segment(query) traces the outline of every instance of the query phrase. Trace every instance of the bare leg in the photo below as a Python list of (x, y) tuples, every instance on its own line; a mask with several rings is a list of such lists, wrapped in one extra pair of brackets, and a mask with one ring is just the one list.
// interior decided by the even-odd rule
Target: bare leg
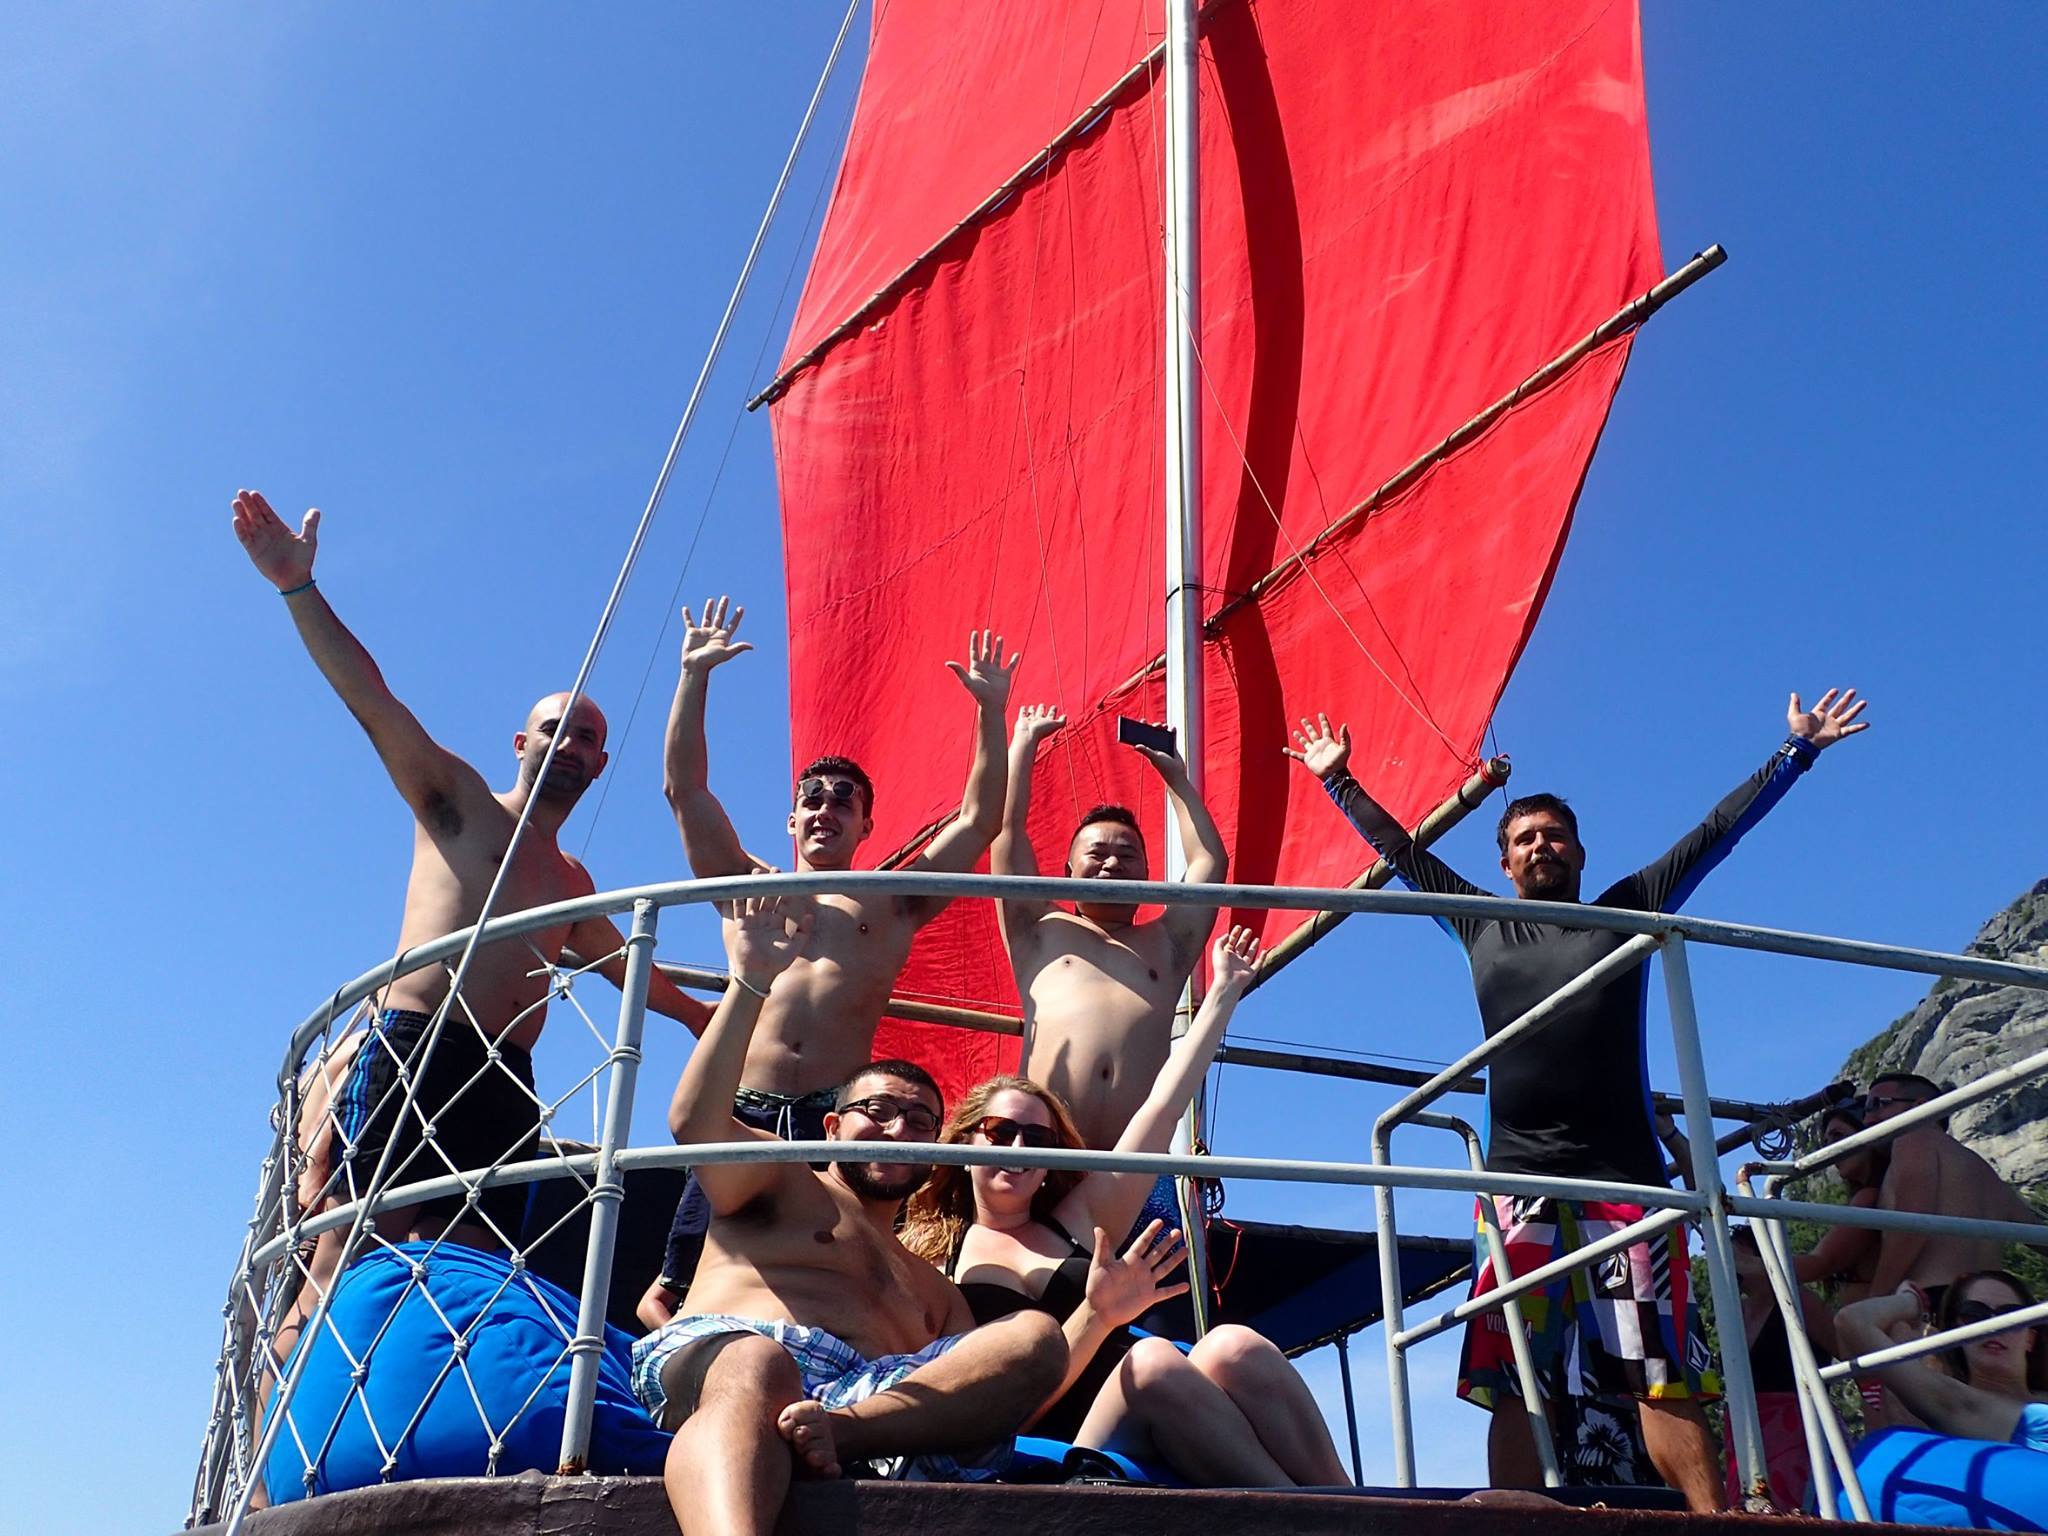
[(1216, 1328), (1194, 1346), (1189, 1363), (1224, 1392), (1249, 1421), (1265, 1449), (1298, 1486), (1350, 1486), (1351, 1478), (1338, 1454), (1322, 1414), (1301, 1377), (1275, 1345), (1253, 1330), (1231, 1324)]
[(803, 1381), (794, 1363), (780, 1346), (766, 1338), (744, 1336), (723, 1347), (707, 1370), (696, 1406), (675, 1433), (664, 1467), (664, 1487), (683, 1536), (768, 1536), (787, 1496), (793, 1470), (791, 1447), (778, 1430), (778, 1414), (803, 1394)]
[(1494, 1488), (1541, 1490), (1544, 1486), (1541, 1467), (1527, 1413), (1521, 1397), (1503, 1391), (1497, 1397), (1488, 1432), (1488, 1458), (1489, 1480)]
[(1060, 1326), (1043, 1313), (1025, 1312), (972, 1330), (947, 1352), (888, 1389), (860, 1403), (830, 1412), (830, 1429), (840, 1461), (976, 1447), (1009, 1435), (1059, 1386), (1066, 1364), (1066, 1346)]
[(1101, 1390), (1077, 1434), (1075, 1443), (1128, 1455), (1140, 1460), (1160, 1459), (1188, 1482), (1203, 1486), (1290, 1487), (1295, 1480), (1265, 1449), (1256, 1430), (1234, 1401), (1167, 1340), (1152, 1338), (1138, 1340), (1114, 1375)]
[(1689, 1510), (1698, 1514), (1727, 1508), (1719, 1447), (1700, 1403), (1692, 1398), (1669, 1400), (1641, 1400), (1639, 1406), (1644, 1443), (1653, 1464), (1666, 1482), (1684, 1496)]

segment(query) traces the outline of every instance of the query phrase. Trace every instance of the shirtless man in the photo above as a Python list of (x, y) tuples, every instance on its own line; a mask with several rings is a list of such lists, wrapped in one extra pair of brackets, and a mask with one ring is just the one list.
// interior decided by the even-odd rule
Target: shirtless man
[[(759, 1127), (814, 1140), (838, 1085), (871, 1056), (874, 1035), (914, 937), (947, 903), (931, 897), (816, 898), (816, 932), (807, 950), (780, 975), (749, 1049), (738, 1100), (744, 1117)], [(744, 849), (722, 805), (709, 789), (704, 707), (711, 672), (752, 647), (733, 639), (744, 612), (720, 597), (693, 620), (686, 608), (680, 679), (665, 738), (665, 787), (692, 871), (699, 878), (758, 872), (772, 867)], [(915, 872), (970, 871), (998, 832), (1004, 787), (1001, 772), (1005, 710), (1016, 661), (1003, 662), (1003, 638), (983, 632), (970, 638), (970, 661), (946, 663), (976, 703), (977, 740), (960, 813), (902, 868)], [(872, 830), (873, 788), (865, 773), (848, 759), (819, 758), (799, 774), (788, 822), (798, 872), (851, 870), (858, 847)]]
[[(1150, 921), (1138, 922), (1136, 906), (1108, 901), (1080, 902), (1072, 913), (1040, 901), (1002, 901), (998, 915), (1024, 1009), (1024, 1074), (1058, 1092), (1069, 1104), (1087, 1147), (1112, 1148), (1156, 1080), (1168, 1054), (1175, 1006), (1215, 923), (1215, 908), (1174, 906)], [(1027, 827), (1034, 756), (1038, 743), (1065, 722), (1047, 706), (1027, 706), (1020, 713), (1009, 747), (1009, 786), (1002, 827), (991, 854), (991, 870), (1004, 876), (1040, 874)], [(1064, 872), (1071, 877), (1113, 881), (1149, 879), (1147, 853), (1133, 813), (1107, 804), (1088, 811), (1069, 843)], [(1222, 881), (1229, 863), (1219, 832), (1176, 755), (1133, 746), (1162, 777), (1174, 806), (1190, 883)]]
[[(2038, 1223), (2042, 1217), (1981, 1157), (1948, 1134), (1945, 1121), (1920, 1123), (1890, 1142), (1890, 1162), (1879, 1191), (1878, 1208), (1968, 1218)], [(1929, 1296), (1931, 1309), (1938, 1309), (1943, 1291), (1960, 1274), (2003, 1268), (2006, 1242), (2001, 1239), (1886, 1231), (1880, 1235), (1875, 1271), (1867, 1295), (1887, 1296), (1908, 1280)], [(1866, 1122), (1874, 1126), (1931, 1100), (1946, 1090), (1927, 1078), (1911, 1073), (1888, 1073), (1873, 1080), (1866, 1099)]]
[[(567, 947), (584, 956), (612, 956), (595, 968), (616, 986), (625, 976), (621, 934), (610, 919), (599, 917), (479, 948), (423, 1071), (417, 1051), (451, 980), (446, 966), (427, 966), (391, 982), (374, 1023), (308, 1078), (307, 1116), (301, 1118), (301, 1199), (308, 1210), (361, 1193), (389, 1143), (388, 1185), (530, 1155), (539, 1123), (530, 1052), (544, 1022), (550, 979), (545, 969)], [(557, 847), (557, 830), (606, 762), (604, 717), (588, 699), (564, 716), (565, 694), (541, 699), (511, 740), (519, 774), (510, 789), (495, 792), (477, 770), (437, 743), (389, 689), (371, 656), (335, 614), (313, 580), (320, 512), (309, 510), (295, 535), (258, 492), (243, 490), (233, 502), (233, 529), (257, 571), (279, 589), (309, 655), (368, 735), (414, 819), (414, 850), (398, 944), (401, 953), (475, 922), (520, 815), (531, 799), (534, 811), (496, 908), (502, 914), (589, 894), (596, 888), (584, 867)], [(472, 1212), (460, 1198), (385, 1212), (377, 1225), (391, 1239), (444, 1237), (478, 1248), (501, 1248), (516, 1234), (526, 1190), (485, 1191)], [(649, 1005), (699, 1031), (711, 1012), (656, 973), (650, 980)], [(332, 1271), (344, 1234), (323, 1235), (310, 1268), (316, 1291)], [(399, 1110), (396, 1088), (400, 1063), (409, 1061), (415, 1076), (417, 1110)], [(437, 1153), (426, 1151), (417, 1133), (423, 1117), (435, 1123)], [(561, 741), (545, 780), (538, 773), (551, 738)], [(339, 1175), (329, 1175), (337, 1136), (345, 1148)]]
[[(676, 1428), (663, 1480), (684, 1536), (772, 1530), (794, 1474), (836, 1477), (844, 1464), (877, 1463), (885, 1475), (982, 1481), (1007, 1462), (1011, 1435), (1062, 1379), (1067, 1351), (1057, 1323), (1030, 1311), (978, 1328), (958, 1287), (899, 1243), (894, 1230), (903, 1203), (930, 1171), (914, 1164), (839, 1162), (818, 1171), (798, 1162), (707, 1165), (696, 1171), (714, 1212), (702, 1259), (688, 1294), (689, 1313), (635, 1344), (633, 1389), (663, 1428)], [(732, 982), (677, 1083), (669, 1128), (685, 1144), (774, 1139), (731, 1113), (755, 1032), (789, 974), (829, 921), (823, 910), (782, 898), (747, 898), (730, 909), (725, 934)], [(834, 1141), (930, 1142), (944, 1107), (927, 1073), (907, 1062), (872, 1062), (851, 1071), (824, 1131)]]

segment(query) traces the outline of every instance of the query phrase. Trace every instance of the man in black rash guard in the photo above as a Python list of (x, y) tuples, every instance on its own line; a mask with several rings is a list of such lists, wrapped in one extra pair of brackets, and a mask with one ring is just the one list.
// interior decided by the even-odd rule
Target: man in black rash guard
[[(1657, 1470), (1697, 1511), (1723, 1507), (1718, 1452), (1699, 1399), (1713, 1391), (1704, 1346), (1692, 1337), (1684, 1229), (1676, 1228), (1522, 1301), (1546, 1395), (1635, 1397), (1642, 1406), (1643, 1436)], [(1488, 1169), (1496, 1171), (1662, 1185), (1667, 1182), (1654, 1128), (1645, 1059), (1646, 966), (1638, 964), (1566, 1006), (1531, 1040), (1496, 1059), (1488, 1069)], [(1661, 858), (1605, 889), (1593, 904), (1643, 911), (1674, 912), (1744, 834), (1772, 808), (1825, 747), (1867, 728), (1853, 690), (1829, 691), (1809, 713), (1791, 696), (1786, 743)], [(1628, 941), (1623, 933), (1481, 917), (1442, 920), (1467, 951), (1484, 1031), (1491, 1036)], [(1316, 775), (1347, 818), (1410, 887), (1433, 894), (1488, 895), (1423, 848), (1347, 772), (1351, 735), (1305, 718), (1288, 753)], [(1522, 900), (1578, 902), (1585, 857), (1573, 811), (1555, 795), (1539, 794), (1511, 802), (1498, 825), (1501, 867)], [(1624, 1203), (1498, 1197), (1496, 1205), (1513, 1272), (1520, 1274), (1640, 1218), (1644, 1208)], [(1519, 1393), (1501, 1313), (1476, 1318), (1466, 1335), (1459, 1394), (1491, 1410), (1501, 1393)], [(1524, 1414), (1495, 1414), (1489, 1433), (1489, 1470), (1496, 1487), (1541, 1486)], [(1474, 1294), (1492, 1288), (1491, 1269), (1481, 1268)]]

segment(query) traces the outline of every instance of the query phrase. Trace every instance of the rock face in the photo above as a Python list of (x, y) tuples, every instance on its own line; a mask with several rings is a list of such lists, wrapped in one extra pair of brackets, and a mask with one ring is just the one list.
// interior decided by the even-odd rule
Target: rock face
[[(1840, 1075), (1866, 1086), (1879, 1071), (1911, 1071), (1950, 1086), (1959, 1086), (2048, 1047), (2048, 992), (1943, 978), (1916, 1007), (1850, 1055)], [(2021, 1084), (1957, 1112), (1950, 1131), (1992, 1163), (2006, 1180), (2025, 1187), (2048, 1181), (2048, 1077)], [(2048, 964), (2048, 879), (2043, 879), (1990, 919), (1968, 947), (1971, 954), (2026, 963)]]

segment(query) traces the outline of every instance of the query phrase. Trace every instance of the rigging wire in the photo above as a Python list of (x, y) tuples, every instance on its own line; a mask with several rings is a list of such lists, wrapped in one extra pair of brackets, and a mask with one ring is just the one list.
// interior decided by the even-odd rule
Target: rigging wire
[[(862, 1), (850, 2), (702, 364), (567, 697), (561, 717), (567, 723), (582, 697), (622, 600), (753, 271)], [(418, 1072), (426, 1071), (477, 951), (484, 927), (494, 913), (539, 800), (536, 794), (523, 807), (441, 1001), (418, 1048)], [(343, 1243), (337, 1264), (345, 1266), (362, 1243), (372, 1201), (388, 1186), (394, 1139), (383, 1149)], [(240, 1490), (227, 1522), (227, 1536), (237, 1536), (247, 1517), (257, 1484), (252, 1477)], [(262, 1465), (286, 1415), (276, 1411), (265, 1426), (250, 1464)], [(301, 1333), (317, 1335), (331, 1311), (333, 1291), (324, 1292)], [(553, 732), (534, 777), (537, 784), (549, 773), (564, 731)], [(279, 1392), (293, 1393), (312, 1350), (300, 1350)]]
[[(776, 335), (797, 269), (810, 245), (826, 191), (834, 179), (828, 174), (819, 178), (806, 218), (802, 237), (794, 244), (755, 359), (749, 371), (745, 393), (735, 402), (726, 440), (706, 494), (667, 603), (659, 632), (650, 645), (646, 665), (618, 741), (621, 748), (629, 741), (655, 666), (677, 612), (677, 605), (740, 430), (749, 415), (745, 402), (755, 391), (764, 362)], [(599, 820), (605, 808), (613, 779), (605, 778), (586, 831), (582, 851), (587, 854)], [(858, 102), (850, 99), (841, 118), (842, 140)]]

